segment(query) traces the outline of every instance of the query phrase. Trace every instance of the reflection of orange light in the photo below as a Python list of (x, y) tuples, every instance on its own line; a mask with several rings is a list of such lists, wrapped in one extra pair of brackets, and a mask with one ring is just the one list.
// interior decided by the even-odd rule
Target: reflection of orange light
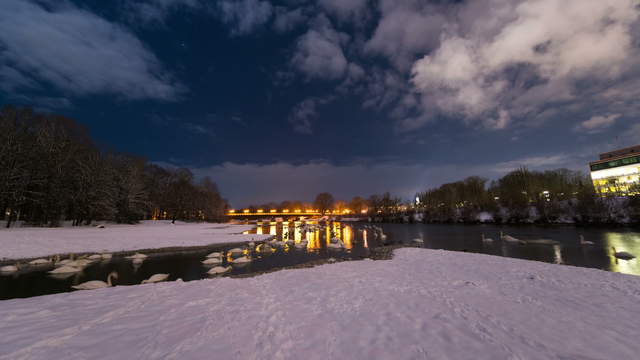
[(294, 209), (295, 213), (299, 213), (302, 211), (300, 209), (296, 209), (295, 211)]
[(365, 209), (361, 210), (362, 215), (363, 214), (366, 214), (368, 212), (366, 211), (368, 210)]
[(314, 212), (314, 210), (308, 209), (305, 210), (306, 213), (310, 213)]
[(283, 213), (287, 213), (290, 211), (287, 209), (282, 210)]
[(245, 209), (244, 211), (243, 209), (243, 213), (248, 213), (251, 211), (249, 209)]
[(258, 209), (257, 212), (259, 213), (263, 213), (263, 209)]
[(278, 211), (274, 209), (272, 209), (271, 208), (270, 213), (275, 213)]
[(235, 213), (235, 210), (229, 210), (230, 215), (231, 214)]

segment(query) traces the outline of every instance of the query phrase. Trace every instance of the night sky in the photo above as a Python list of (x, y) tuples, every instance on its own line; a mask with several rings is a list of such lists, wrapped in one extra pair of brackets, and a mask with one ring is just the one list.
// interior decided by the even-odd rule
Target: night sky
[(0, 0), (0, 101), (67, 115), (84, 124), (103, 149), (139, 154), (159, 164), (190, 168), (197, 176), (211, 175), (234, 207), (284, 199), (309, 201), (319, 192), (328, 191), (343, 199), (388, 191), (409, 200), (416, 191), (474, 174), (493, 179), (522, 165), (536, 170), (565, 167), (587, 171), (587, 162), (596, 158), (599, 152), (640, 143), (640, 12), (636, 0), (472, 0), (466, 1), (358, 0), (278, 1), (244, 0), (162, 0), (128, 1)]

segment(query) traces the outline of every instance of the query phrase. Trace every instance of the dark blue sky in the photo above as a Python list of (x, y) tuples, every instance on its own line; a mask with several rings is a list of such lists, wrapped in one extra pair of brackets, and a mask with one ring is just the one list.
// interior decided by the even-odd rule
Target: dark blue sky
[(570, 0), (560, 9), (556, 0), (485, 0), (463, 1), (363, 0), (271, 1), (263, 0), (215, 1), (193, 0), (99, 1), (3, 0), (0, 4), (0, 102), (27, 105), (68, 115), (86, 125), (102, 147), (144, 155), (152, 161), (191, 168), (198, 176), (211, 175), (234, 206), (285, 198), (307, 200), (324, 190), (343, 198), (388, 190), (407, 199), (416, 191), (474, 174), (493, 179), (521, 165), (537, 169), (565, 167), (587, 171), (586, 163), (604, 149), (640, 143), (638, 76), (640, 72), (638, 7), (633, 0), (620, 0), (613, 3)]

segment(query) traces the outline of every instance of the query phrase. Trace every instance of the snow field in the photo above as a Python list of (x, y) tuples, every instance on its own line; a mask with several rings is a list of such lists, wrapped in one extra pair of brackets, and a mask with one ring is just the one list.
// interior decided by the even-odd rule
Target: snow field
[(76, 292), (0, 302), (0, 359), (107, 359), (130, 358), (158, 359), (173, 358), (290, 359), (632, 359), (640, 352), (640, 277), (582, 268), (476, 254), (409, 248), (396, 250), (393, 260), (344, 262), (307, 269), (286, 270), (245, 279), (221, 278), (201, 281), (164, 283)]

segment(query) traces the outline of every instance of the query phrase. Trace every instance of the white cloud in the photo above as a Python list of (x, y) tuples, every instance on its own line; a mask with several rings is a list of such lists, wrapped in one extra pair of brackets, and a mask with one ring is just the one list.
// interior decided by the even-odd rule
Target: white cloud
[(575, 131), (579, 132), (596, 133), (601, 131), (614, 125), (616, 121), (621, 115), (619, 114), (611, 114), (604, 116), (600, 115), (598, 116), (594, 116), (589, 119), (584, 121), (574, 128)]
[(292, 64), (296, 69), (305, 74), (309, 78), (332, 79), (338, 79), (343, 77), (348, 66), (348, 62), (342, 50), (342, 44), (346, 43), (350, 38), (347, 34), (336, 31), (326, 17), (320, 16), (314, 20), (310, 29), (297, 40), (295, 51), (292, 60)]
[(218, 4), (221, 13), (221, 17), (223, 21), (231, 26), (231, 34), (239, 36), (249, 34), (268, 22), (272, 15), (273, 11), (273, 7), (270, 2), (258, 0), (221, 0)]
[(422, 54), (438, 44), (442, 28), (445, 24), (446, 18), (439, 13), (437, 8), (425, 2), (421, 2), (402, 0), (382, 0), (380, 4), (381, 19), (376, 28), (371, 39), (366, 42), (365, 49), (369, 54), (378, 54), (386, 56), (397, 69), (405, 71), (409, 69), (419, 54)]
[(93, 14), (65, 3), (50, 10), (30, 1), (20, 0), (2, 0), (0, 4), (0, 82), (4, 91), (19, 87), (36, 88), (38, 82), (45, 82), (75, 95), (83, 95), (103, 93), (112, 93), (126, 98), (135, 99), (147, 98), (165, 100), (173, 100), (181, 93), (181, 87), (173, 81), (155, 56), (130, 32), (122, 26), (107, 21)]
[(601, 93), (615, 86), (615, 82), (631, 75), (636, 77), (639, 64), (636, 28), (639, 16), (636, 2), (632, 0), (599, 1), (568, 0), (560, 2), (553, 0), (479, 0), (465, 3), (447, 25), (437, 48), (414, 64), (412, 82), (421, 97), (422, 105), (428, 115), (437, 112), (465, 118), (470, 123), (477, 122), (491, 128), (504, 128), (516, 119), (530, 119), (551, 105), (565, 106), (572, 111), (589, 108), (596, 104), (613, 105)]

